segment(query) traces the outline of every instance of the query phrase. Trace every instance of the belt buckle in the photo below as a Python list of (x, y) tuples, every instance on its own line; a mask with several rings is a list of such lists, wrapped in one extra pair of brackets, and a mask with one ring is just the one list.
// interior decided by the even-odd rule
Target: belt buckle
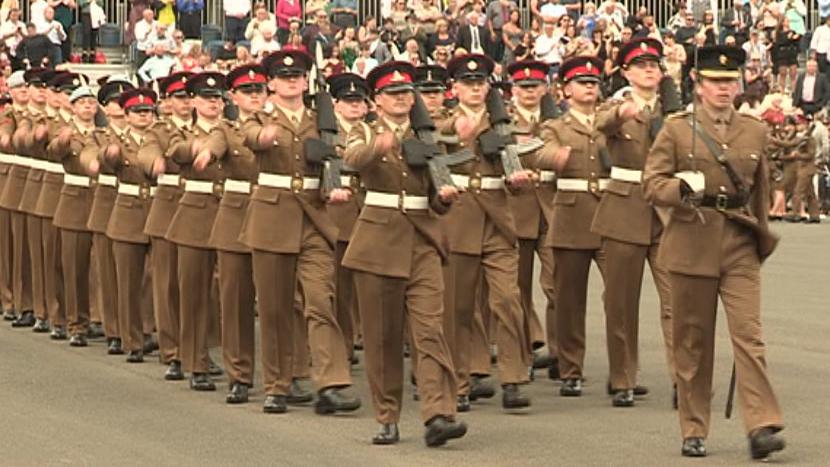
[(186, 181), (184, 178), (184, 177), (179, 176), (178, 183), (180, 189), (183, 190), (185, 189)]
[(590, 192), (595, 193), (599, 192), (599, 182), (596, 180), (590, 180), (588, 184), (589, 190)]
[(406, 211), (405, 203), (406, 191), (402, 190), (400, 194), (398, 196), (398, 208), (401, 212), (405, 213)]
[(291, 186), (292, 190), (294, 193), (298, 193), (303, 190), (304, 184), (304, 182), (302, 178), (298, 177), (292, 177)]
[(139, 198), (143, 200), (146, 200), (150, 198), (151, 190), (149, 185), (142, 184), (139, 189)]
[(221, 198), (223, 196), (224, 192), (224, 182), (214, 182), (213, 185), (213, 195), (217, 197), (217, 198)]
[(715, 206), (716, 210), (720, 211), (724, 211), (727, 209), (728, 203), (728, 196), (725, 194), (717, 194), (715, 200)]
[(357, 191), (359, 188), (359, 180), (358, 176), (354, 175), (351, 175), (349, 181), (349, 186), (353, 191)]
[(481, 188), (482, 182), (481, 178), (477, 177), (470, 177), (469, 180), (469, 187), (475, 190), (480, 190)]

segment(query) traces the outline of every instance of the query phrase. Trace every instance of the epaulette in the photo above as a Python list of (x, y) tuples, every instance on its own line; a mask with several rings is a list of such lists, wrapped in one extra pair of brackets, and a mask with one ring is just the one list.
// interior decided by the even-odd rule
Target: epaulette
[(609, 109), (614, 106), (617, 105), (621, 104), (625, 101), (623, 99), (609, 98), (601, 103), (597, 108), (597, 111), (603, 111)]
[(692, 115), (690, 111), (683, 110), (685, 111), (681, 111), (675, 112), (671, 114), (667, 117), (667, 120), (672, 120), (688, 118), (688, 117)]

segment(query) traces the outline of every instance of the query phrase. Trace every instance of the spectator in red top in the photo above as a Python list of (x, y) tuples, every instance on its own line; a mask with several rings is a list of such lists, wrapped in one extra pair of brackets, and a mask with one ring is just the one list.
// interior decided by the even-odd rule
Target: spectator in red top
[(278, 0), (276, 8), (277, 27), (278, 27), (277, 37), (280, 44), (286, 44), (289, 34), (290, 19), (294, 18), (298, 18), (302, 17), (302, 9), (299, 0)]

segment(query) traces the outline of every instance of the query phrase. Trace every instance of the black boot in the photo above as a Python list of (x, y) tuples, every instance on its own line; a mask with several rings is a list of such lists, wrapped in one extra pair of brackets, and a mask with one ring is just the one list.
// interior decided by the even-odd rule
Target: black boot
[(33, 311), (24, 311), (16, 320), (11, 323), (12, 327), (32, 327), (35, 323), (35, 319)]
[(36, 333), (46, 333), (50, 332), (50, 329), (49, 322), (46, 320), (37, 319), (33, 327), (32, 331)]
[(216, 389), (215, 385), (206, 373), (193, 373), (190, 380), (190, 389), (197, 391), (215, 391)]
[(488, 399), (494, 397), (495, 393), (495, 389), (491, 384), (484, 380), (484, 377), (478, 376), (472, 376), (470, 382), (470, 390), (469, 397), (470, 401), (475, 401), (479, 399)]
[(69, 341), (69, 345), (73, 347), (85, 347), (88, 345), (85, 335), (81, 334), (75, 334), (70, 337)]
[(224, 373), (223, 369), (219, 366), (209, 357), (208, 368), (208, 374), (211, 376), (220, 376), (224, 374)]
[(577, 378), (571, 378), (564, 380), (560, 389), (560, 395), (564, 397), (580, 397), (582, 394), (582, 383), (581, 379)]
[(783, 450), (786, 445), (785, 440), (776, 434), (776, 430), (770, 427), (766, 427), (754, 431), (749, 438), (749, 444), (751, 457), (756, 460), (768, 458), (771, 453)]
[(457, 412), (469, 412), (471, 408), (470, 400), (467, 395), (461, 395), (457, 397)]
[(502, 386), (503, 392), (503, 397), (502, 404), (504, 409), (513, 409), (530, 407), (531, 403), (529, 397), (522, 393), (518, 384), (506, 384)]
[(63, 340), (67, 339), (67, 333), (65, 327), (58, 325), (59, 326), (54, 326), (50, 334), (50, 339), (55, 340)]
[(268, 413), (275, 414), (279, 414), (287, 412), (287, 405), (286, 396), (280, 395), (267, 395), (264, 401), (263, 406), (263, 412)]
[(397, 424), (381, 424), (378, 432), (372, 439), (372, 444), (379, 445), (389, 445), (397, 443), (399, 440), (399, 432)]
[(105, 337), (105, 336), (102, 324), (98, 322), (91, 322), (88, 329), (87, 334), (88, 339), (97, 339)]
[(621, 390), (615, 390), (612, 400), (612, 405), (615, 407), (633, 407), (635, 403), (634, 398), (634, 391), (630, 389), (625, 389)]
[(313, 401), (313, 394), (302, 387), (298, 378), (294, 378), (289, 388), (289, 393), (286, 397), (287, 403), (292, 405), (309, 403)]
[(436, 416), (429, 421), (426, 425), (425, 442), (428, 447), (436, 447), (444, 445), (449, 440), (463, 437), (467, 431), (467, 426), (462, 422), (452, 421), (444, 416)]
[(17, 319), (17, 315), (15, 311), (11, 309), (9, 309), (3, 311), (3, 320), (8, 321), (13, 321)]
[(248, 402), (248, 385), (241, 383), (237, 382), (233, 382), (230, 387), (230, 391), (226, 396), (226, 403), (231, 404), (239, 404)]
[(151, 354), (155, 351), (159, 350), (158, 341), (154, 338), (152, 334), (146, 334), (144, 336), (143, 349), (143, 353), (147, 355)]
[(108, 355), (121, 355), (125, 352), (122, 347), (122, 342), (120, 338), (108, 338), (108, 347), (107, 351)]
[(143, 363), (144, 361), (144, 355), (142, 350), (139, 350), (135, 351), (130, 351), (126, 359), (127, 364), (128, 363)]
[(184, 375), (181, 366), (181, 362), (177, 360), (172, 360), (169, 365), (164, 375), (164, 379), (170, 381), (178, 381), (184, 379)]
[(329, 388), (322, 389), (318, 394), (318, 398), (315, 404), (315, 412), (320, 415), (324, 415), (333, 414), (337, 412), (351, 412), (356, 410), (361, 406), (361, 402), (359, 398), (345, 394), (341, 388)]
[(704, 439), (700, 437), (693, 437), (684, 439), (681, 451), (682, 456), (687, 457), (705, 457), (707, 454), (705, 446)]

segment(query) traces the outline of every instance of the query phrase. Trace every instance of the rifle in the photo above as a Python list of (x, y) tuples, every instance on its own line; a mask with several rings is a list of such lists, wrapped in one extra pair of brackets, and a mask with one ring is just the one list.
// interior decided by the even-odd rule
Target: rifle
[(509, 178), (514, 173), (524, 170), (519, 157), (525, 154), (535, 151), (541, 147), (541, 141), (537, 140), (518, 145), (514, 139), (510, 116), (507, 112), (501, 93), (495, 88), (491, 88), (486, 98), (486, 107), (489, 114), (491, 129), (479, 135), (479, 144), (484, 155), (493, 159), (500, 158), (505, 177)]
[(408, 164), (412, 166), (427, 166), (434, 186), (438, 189), (444, 186), (449, 186), (457, 188), (451, 177), (449, 166), (460, 164), (473, 158), (475, 154), (471, 149), (466, 148), (451, 154), (444, 155), (438, 145), (439, 140), (435, 125), (423, 100), (419, 91), (414, 90), (414, 104), (410, 111), (410, 125), (416, 135), (416, 139), (410, 138), (402, 142), (402, 148)]
[(327, 196), (332, 190), (342, 188), (341, 179), (341, 173), (344, 168), (343, 160), (337, 154), (335, 149), (338, 141), (338, 125), (331, 96), (324, 86), (320, 84), (314, 97), (317, 121), (317, 127), (320, 137), (307, 139), (304, 144), (305, 153), (307, 160), (323, 164), (321, 186), (323, 195)]

